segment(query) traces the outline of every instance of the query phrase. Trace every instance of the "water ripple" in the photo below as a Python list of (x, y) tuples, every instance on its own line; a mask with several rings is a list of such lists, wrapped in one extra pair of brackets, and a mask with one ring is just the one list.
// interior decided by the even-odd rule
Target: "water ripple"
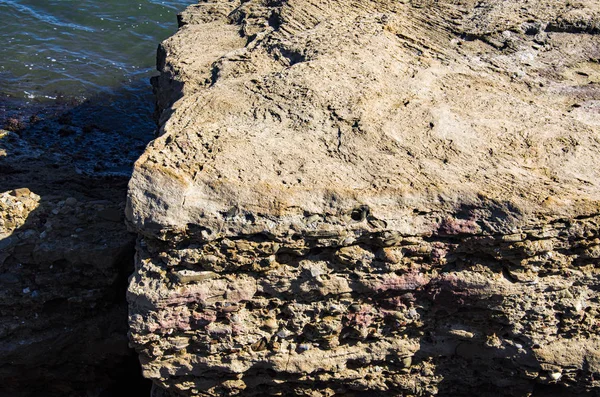
[(78, 30), (90, 32), (96, 31), (91, 27), (80, 25), (74, 23), (66, 22), (62, 21), (54, 16), (35, 9), (34, 6), (26, 6), (21, 4), (17, 1), (7, 1), (6, 4), (8, 7), (12, 7), (14, 10), (23, 14), (27, 14), (42, 22), (61, 27), (70, 28)]
[(126, 1), (118, 0), (44, 0), (0, 0), (0, 35), (3, 39), (3, 44), (0, 48), (0, 95), (27, 99), (66, 96), (84, 98), (119, 88), (123, 83), (149, 77), (153, 72), (157, 44), (176, 30), (176, 13), (195, 1), (191, 0), (175, 0), (169, 1), (147, 0)]

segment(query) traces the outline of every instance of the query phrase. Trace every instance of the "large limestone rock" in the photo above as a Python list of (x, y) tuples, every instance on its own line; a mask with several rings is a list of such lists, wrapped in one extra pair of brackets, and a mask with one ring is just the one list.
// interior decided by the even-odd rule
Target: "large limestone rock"
[(159, 54), (160, 77), (155, 81), (161, 115), (161, 133), (137, 162), (129, 187), (127, 218), (138, 237), (136, 270), (129, 285), (130, 341), (139, 353), (145, 376), (155, 381), (157, 395), (467, 395), (592, 395), (600, 385), (599, 281), (600, 235), (600, 7), (596, 1), (413, 1), (221, 0), (193, 5), (180, 16), (181, 31), (162, 44)]

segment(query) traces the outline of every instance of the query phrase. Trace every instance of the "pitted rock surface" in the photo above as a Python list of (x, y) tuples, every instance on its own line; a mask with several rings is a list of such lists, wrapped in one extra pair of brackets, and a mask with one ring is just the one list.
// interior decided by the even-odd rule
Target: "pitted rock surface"
[(161, 124), (160, 135), (137, 162), (129, 187), (127, 214), (129, 225), (139, 234), (136, 270), (129, 285), (130, 340), (140, 355), (145, 375), (154, 381), (156, 395), (454, 395), (592, 395), (600, 385), (600, 338), (598, 330), (598, 276), (600, 212), (600, 39), (598, 35), (600, 8), (595, 1), (372, 1), (204, 1), (180, 15), (181, 29), (159, 48), (160, 77), (155, 80)]

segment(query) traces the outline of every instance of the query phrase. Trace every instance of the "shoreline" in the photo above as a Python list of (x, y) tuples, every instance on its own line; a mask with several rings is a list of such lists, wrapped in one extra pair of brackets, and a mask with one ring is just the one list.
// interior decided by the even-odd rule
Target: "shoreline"
[(0, 128), (12, 131), (37, 148), (62, 158), (62, 163), (70, 163), (79, 174), (106, 176), (129, 176), (134, 163), (144, 150), (146, 144), (154, 138), (156, 127), (154, 117), (155, 101), (150, 80), (119, 88), (109, 94), (99, 94), (87, 99), (63, 97), (53, 101), (32, 101), (13, 98), (0, 98)]
[[(455, 2), (437, 2), (434, 14), (417, 2), (363, 3), (364, 9), (342, 0), (339, 9), (324, 9), (309, 2), (216, 1), (187, 7), (180, 19), (180, 31), (161, 45), (158, 62), (162, 71), (153, 84), (159, 111), (161, 136), (153, 141), (154, 119), (136, 118), (109, 95), (31, 113), (24, 107), (0, 124), (18, 131), (0, 133), (0, 377), (9, 393), (29, 397), (129, 395), (183, 396), (196, 395), (455, 395), (518, 396), (558, 393), (565, 396), (591, 396), (600, 385), (599, 278), (600, 194), (596, 181), (600, 148), (596, 135), (598, 101), (594, 102), (597, 59), (583, 69), (573, 60), (564, 65), (572, 81), (538, 68), (556, 69), (557, 50), (576, 48), (590, 58), (596, 49), (592, 34), (567, 28), (546, 37), (542, 28), (502, 9), (464, 6), (461, 23), (455, 18)], [(512, 14), (512, 29), (478, 36), (472, 30), (500, 18)], [(523, 64), (522, 55), (533, 48), (539, 64)], [(152, 115), (153, 105), (137, 103)], [(116, 97), (127, 98), (127, 86)]]
[[(145, 79), (134, 73), (121, 84), (85, 98), (57, 94), (55, 98), (17, 98), (6, 95), (0, 97), (0, 375), (3, 381), (0, 395), (17, 395), (23, 397), (99, 397), (127, 395), (133, 397), (147, 397), (150, 393), (150, 382), (142, 377), (137, 354), (128, 345), (127, 304), (125, 298), (128, 279), (133, 271), (135, 235), (129, 232), (124, 222), (124, 210), (127, 187), (134, 163), (155, 136), (156, 123), (153, 117), (156, 101), (150, 81), (151, 73)], [(61, 60), (57, 57), (57, 63), (48, 64), (57, 68)]]
[(137, 356), (128, 346), (127, 327), (126, 285), (133, 268), (135, 236), (127, 231), (123, 216), (127, 186), (133, 165), (155, 133), (156, 124), (153, 118), (155, 101), (149, 80), (121, 87), (110, 94), (100, 94), (86, 99), (61, 97), (56, 100), (31, 100), (8, 97), (0, 97), (0, 291), (0, 376), (3, 380), (2, 391), (25, 397), (44, 397), (117, 396), (124, 392), (130, 397), (147, 397), (150, 392), (150, 383), (142, 377)]

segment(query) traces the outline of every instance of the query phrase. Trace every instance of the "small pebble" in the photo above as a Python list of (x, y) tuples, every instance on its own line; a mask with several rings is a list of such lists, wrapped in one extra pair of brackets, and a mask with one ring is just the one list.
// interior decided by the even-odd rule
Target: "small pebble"
[(289, 336), (292, 335), (292, 332), (284, 328), (285, 329), (280, 330), (276, 335), (280, 338), (284, 339)]
[(267, 319), (264, 324), (265, 326), (266, 327), (273, 330), (278, 328), (278, 324), (276, 320), (277, 319), (269, 318), (271, 319)]
[(551, 373), (550, 376), (554, 381), (559, 381), (562, 376), (563, 375), (559, 372), (553, 372), (555, 373)]
[(405, 318), (404, 314), (401, 312), (394, 312), (393, 315), (393, 317), (399, 320), (404, 320)]
[(297, 348), (298, 353), (299, 352), (302, 352), (310, 350), (311, 346), (310, 344), (299, 344)]
[(73, 198), (75, 197), (70, 197), (65, 200), (65, 204), (72, 207), (73, 205), (74, 207), (77, 203), (77, 199)]
[(309, 225), (316, 222), (317, 221), (321, 218), (319, 215), (315, 214), (307, 218), (306, 223), (307, 224)]
[[(226, 303), (222, 308), (221, 310), (226, 313), (230, 313), (238, 311), (240, 309), (239, 305), (228, 303)], [(210, 276), (215, 273), (209, 272), (199, 272), (202, 273), (198, 276), (200, 276), (197, 281), (203, 280), (204, 279), (211, 278)]]
[(13, 196), (18, 197), (27, 197), (31, 193), (29, 189), (27, 188), (18, 188), (20, 189), (15, 189), (12, 193)]
[(418, 312), (413, 308), (410, 308), (408, 312), (409, 316), (413, 319), (418, 318), (419, 316)]

